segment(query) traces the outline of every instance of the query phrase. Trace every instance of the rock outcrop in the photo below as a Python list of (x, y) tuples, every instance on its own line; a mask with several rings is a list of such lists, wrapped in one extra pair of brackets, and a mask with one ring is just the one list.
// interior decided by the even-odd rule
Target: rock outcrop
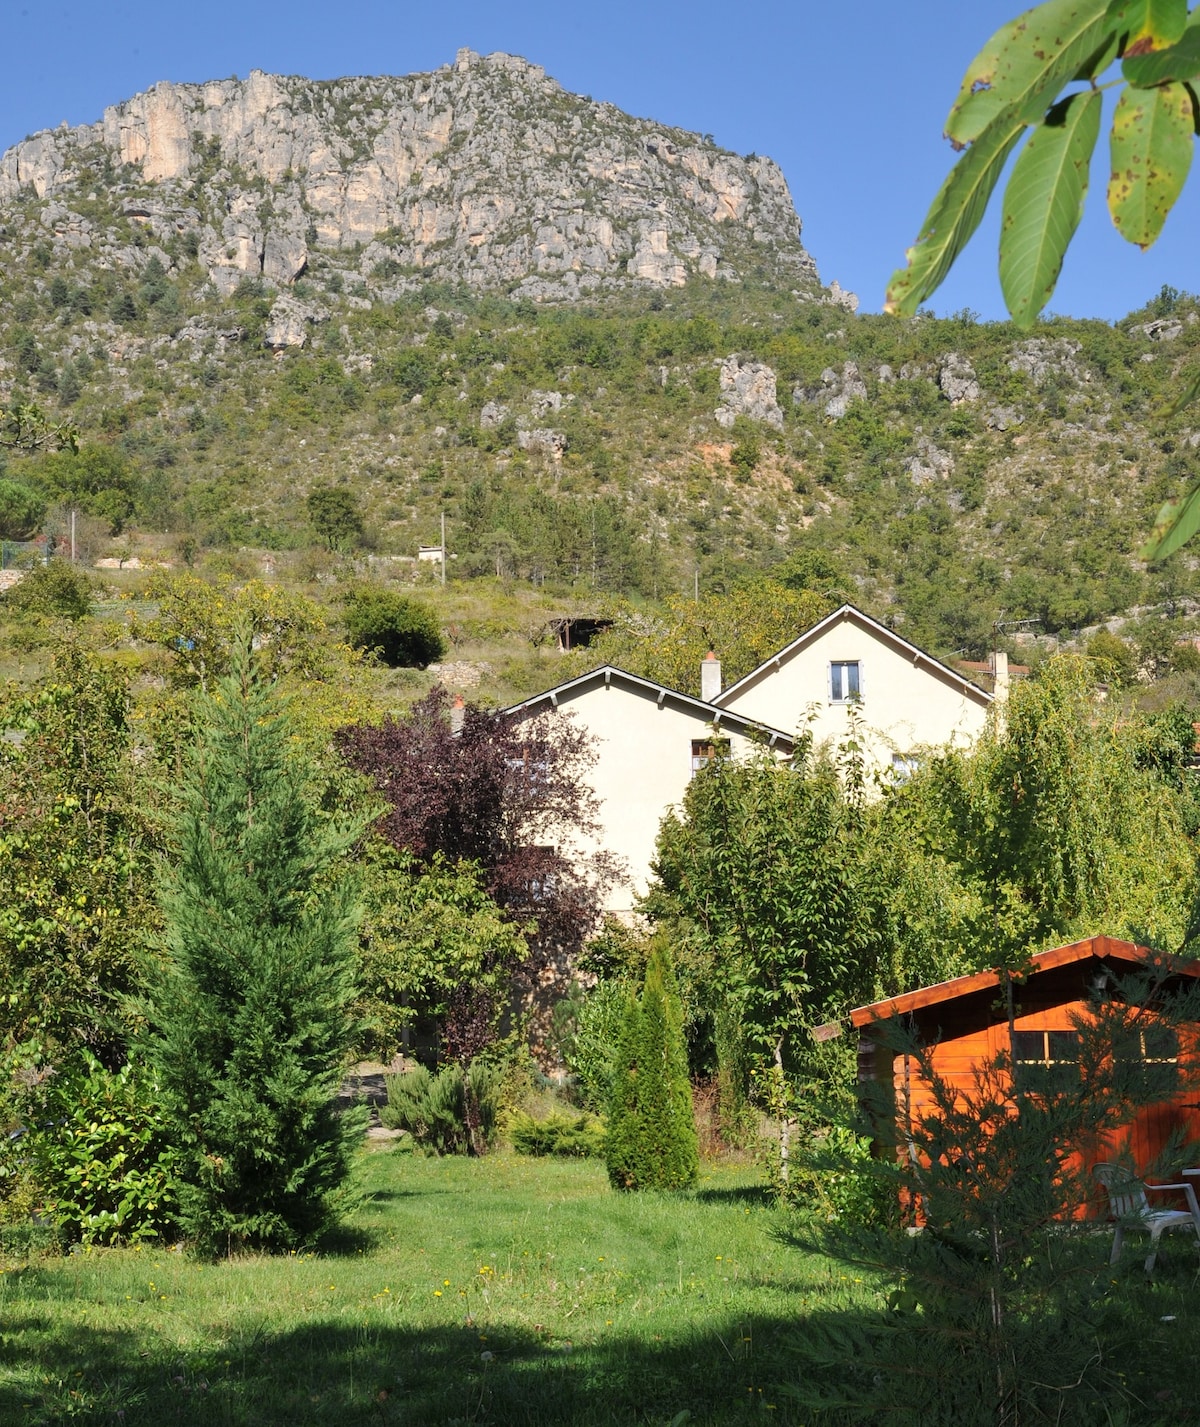
[(938, 383), (943, 394), (954, 404), (978, 401), (982, 392), (974, 370), (969, 360), (955, 351), (944, 355), (939, 368)]
[(715, 420), (724, 428), (731, 428), (739, 416), (764, 423), (781, 430), (783, 426), (783, 414), (777, 400), (777, 384), (775, 371), (767, 365), (732, 355), (720, 362), (719, 373), (721, 404), (714, 413)]
[[(799, 290), (819, 296), (816, 268), (799, 240), (799, 222), (784, 176), (770, 158), (735, 156), (703, 137), (628, 116), (613, 106), (568, 94), (538, 66), (504, 53), (482, 57), (467, 50), (433, 73), (318, 82), (254, 71), (246, 78), (195, 84), (163, 83), (105, 111), (97, 124), (38, 133), (0, 155), (0, 206), (31, 193), (44, 202), (43, 220), (57, 245), (84, 247), (104, 241), (95, 219), (71, 207), (113, 174), (122, 198), (122, 217), (147, 229), (161, 245), (184, 233), (218, 290), (228, 294), (248, 277), (284, 288), (305, 273), (319, 283), (313, 253), (329, 254), (334, 268), (395, 294), (432, 280), (506, 289), (536, 299), (569, 299), (618, 285), (679, 286), (691, 277), (734, 278), (748, 265), (768, 266)], [(832, 299), (849, 307), (854, 299), (839, 288)]]

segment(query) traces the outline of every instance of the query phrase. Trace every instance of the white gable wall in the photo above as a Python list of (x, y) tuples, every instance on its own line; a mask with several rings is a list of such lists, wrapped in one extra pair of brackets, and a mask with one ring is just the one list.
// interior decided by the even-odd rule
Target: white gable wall
[(986, 721), (988, 701), (982, 692), (967, 691), (952, 674), (928, 658), (882, 637), (868, 625), (849, 616), (836, 621), (809, 642), (766, 663), (737, 688), (719, 697), (721, 707), (796, 735), (810, 727), (816, 742), (839, 743), (847, 736), (849, 703), (831, 701), (830, 664), (857, 660), (861, 684), (859, 709), (868, 766), (890, 771), (894, 754), (904, 755), (923, 746), (970, 745), (978, 738)]
[[(568, 712), (593, 739), (596, 758), (589, 780), (600, 801), (600, 833), (588, 850), (598, 846), (624, 860), (629, 876), (628, 882), (610, 889), (604, 909), (619, 913), (631, 910), (637, 897), (646, 891), (651, 877), (650, 866), (661, 821), (667, 810), (681, 802), (692, 775), (692, 742), (712, 740), (710, 717), (668, 695), (659, 707), (655, 692), (620, 683), (616, 677), (608, 688), (602, 682), (558, 692), (558, 712)], [(731, 757), (746, 757), (755, 745), (742, 733), (723, 728), (720, 736), (729, 738)], [(539, 701), (530, 713), (554, 712)]]

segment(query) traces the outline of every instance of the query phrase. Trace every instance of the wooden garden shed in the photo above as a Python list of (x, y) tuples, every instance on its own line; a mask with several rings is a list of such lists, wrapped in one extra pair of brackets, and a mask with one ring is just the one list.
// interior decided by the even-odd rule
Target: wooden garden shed
[[(1002, 1052), (1010, 1056), (1014, 1073), (1069, 1088), (1073, 1056), (1078, 1077), (1078, 1017), (1087, 1017), (1098, 996), (1113, 994), (1123, 976), (1151, 968), (1178, 984), (1177, 978), (1200, 976), (1200, 963), (1169, 959), (1131, 942), (1100, 935), (1033, 955), (1025, 975), (1012, 981), (1011, 1023), (1006, 980), (999, 971), (986, 971), (940, 983), (856, 1009), (850, 1019), (859, 1033), (859, 1077), (884, 1085), (888, 1113), (893, 1114), (899, 1143), (904, 1141), (904, 1114), (915, 1117), (933, 1108), (933, 1099), (915, 1056), (895, 1052), (884, 1027), (900, 1016), (918, 1044), (928, 1052), (932, 1071), (953, 1089), (973, 1090), (976, 1072)], [(1200, 1140), (1200, 1093), (1195, 1072), (1198, 1034), (1154, 1023), (1150, 1018), (1124, 1053), (1141, 1059), (1162, 1088), (1162, 1098), (1137, 1110), (1132, 1119), (1101, 1144), (1086, 1147), (1088, 1162), (1128, 1151), (1138, 1169), (1153, 1163), (1174, 1131), (1182, 1131), (1186, 1138)], [(881, 1140), (894, 1138), (881, 1128)]]

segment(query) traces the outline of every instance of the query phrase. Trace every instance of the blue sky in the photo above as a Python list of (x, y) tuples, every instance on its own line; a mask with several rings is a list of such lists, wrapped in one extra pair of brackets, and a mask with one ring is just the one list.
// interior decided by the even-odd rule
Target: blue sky
[[(439, 4), (292, 1), (288, 3), (166, 5), (145, 0), (0, 0), (6, 38), (0, 56), (0, 149), (43, 127), (96, 120), (104, 108), (161, 79), (195, 81), (261, 69), (326, 78), (350, 73), (413, 72), (451, 61), (458, 47), (516, 52), (542, 65), (568, 89), (713, 136), (731, 150), (768, 154), (781, 163), (822, 275), (858, 292), (865, 309), (878, 310), (889, 274), (901, 261), (953, 156), (940, 131), (962, 71), (989, 34), (1020, 7), (997, 0), (833, 3), (763, 0), (753, 6), (697, 0), (579, 6), (544, 0), (444, 0)], [(1102, 138), (1088, 208), (1052, 306), (1057, 312), (1113, 319), (1144, 303), (1165, 283), (1192, 291), (1199, 287), (1195, 238), (1200, 214), (1200, 176), (1192, 183), (1156, 246), (1143, 255), (1116, 237), (1103, 206), (1106, 165)], [(994, 270), (997, 220), (993, 212), (932, 304), (941, 313), (969, 307), (989, 319), (1004, 313)]]

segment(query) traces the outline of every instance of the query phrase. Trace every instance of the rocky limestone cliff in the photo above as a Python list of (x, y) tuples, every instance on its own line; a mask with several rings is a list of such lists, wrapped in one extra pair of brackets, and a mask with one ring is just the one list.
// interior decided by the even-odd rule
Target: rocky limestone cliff
[[(816, 268), (800, 242), (798, 219), (784, 176), (770, 159), (729, 154), (704, 137), (630, 117), (611, 105), (568, 94), (539, 67), (505, 53), (482, 57), (464, 49), (453, 64), (428, 74), (319, 82), (252, 71), (249, 77), (194, 85), (161, 84), (109, 109), (98, 124), (38, 133), (0, 156), (0, 212), (36, 195), (55, 247), (101, 249), (112, 242), (88, 208), (100, 193), (120, 196), (119, 216), (149, 228), (160, 244), (185, 233), (216, 287), (226, 294), (248, 277), (287, 287), (310, 267), (314, 251), (332, 254), (342, 272), (356, 273), (375, 290), (401, 291), (436, 279), (504, 289), (537, 299), (566, 300), (617, 285), (680, 286), (691, 277), (735, 278), (753, 265), (806, 294), (819, 295)], [(852, 306), (854, 296), (837, 291), (830, 300)]]

